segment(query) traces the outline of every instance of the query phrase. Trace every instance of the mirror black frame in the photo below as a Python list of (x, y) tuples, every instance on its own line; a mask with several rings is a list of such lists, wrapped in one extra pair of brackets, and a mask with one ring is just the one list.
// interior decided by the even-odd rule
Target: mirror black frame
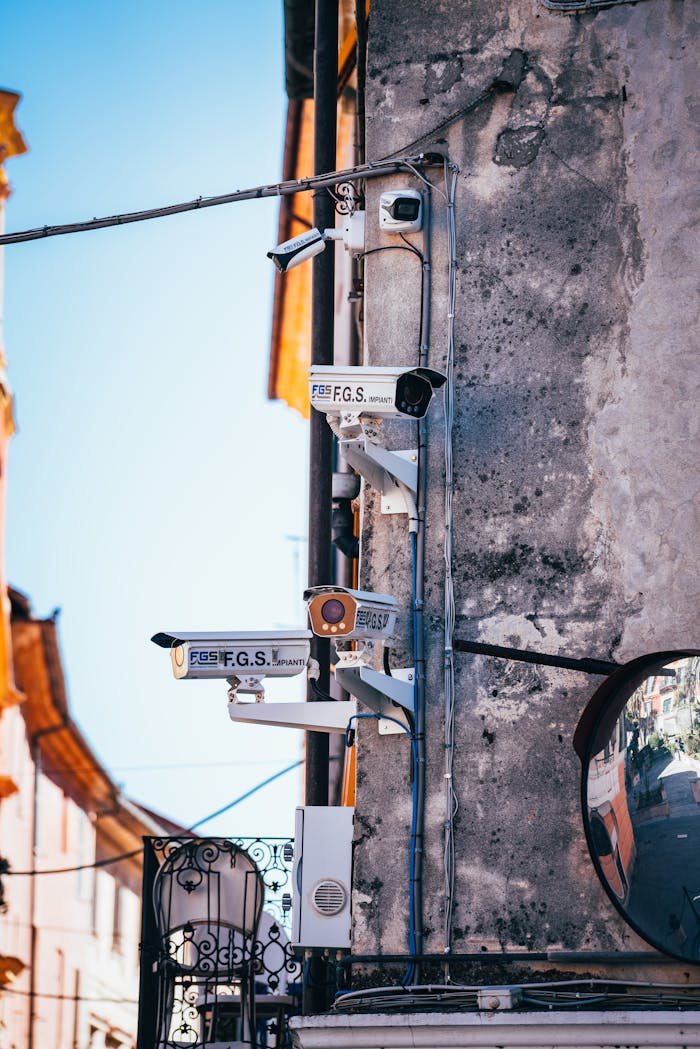
[(608, 897), (625, 922), (642, 939), (660, 952), (677, 959), (687, 965), (700, 965), (700, 959), (694, 961), (655, 940), (634, 921), (616, 896), (603, 870), (595, 845), (588, 812), (588, 782), (590, 762), (609, 739), (616, 721), (635, 689), (656, 669), (661, 669), (668, 663), (700, 655), (700, 649), (675, 649), (651, 653), (637, 658), (623, 665), (606, 678), (590, 699), (580, 718), (573, 737), (573, 745), (582, 765), (580, 798), (582, 821), (588, 849), (598, 878)]

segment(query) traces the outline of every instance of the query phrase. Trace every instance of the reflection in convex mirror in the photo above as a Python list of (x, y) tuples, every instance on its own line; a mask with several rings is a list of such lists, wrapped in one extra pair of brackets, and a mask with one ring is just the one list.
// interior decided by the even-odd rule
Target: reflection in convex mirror
[(662, 661), (650, 657), (633, 662), (613, 675), (594, 698), (588, 720), (581, 718), (586, 737), (577, 747), (583, 762), (583, 810), (589, 847), (600, 879), (612, 900), (628, 922), (647, 942), (671, 955), (700, 964), (700, 654), (665, 654)]

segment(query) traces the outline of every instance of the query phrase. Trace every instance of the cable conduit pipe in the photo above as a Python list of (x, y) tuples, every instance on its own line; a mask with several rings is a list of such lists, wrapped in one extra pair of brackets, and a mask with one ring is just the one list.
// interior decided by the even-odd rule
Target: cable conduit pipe
[[(415, 549), (414, 644), (415, 683), (416, 789), (417, 805), (415, 835), (414, 872), (415, 881), (414, 900), (414, 923), (416, 951), (419, 955), (423, 948), (423, 871), (426, 753), (426, 702), (424, 616), (427, 483), (427, 419), (424, 415), (418, 422), (418, 475), (417, 508), (418, 526)], [(432, 277), (431, 266), (432, 242), (432, 201), (430, 187), (423, 188), (424, 211), (421, 295), (421, 323), (419, 357), (419, 367), (428, 367), (430, 350)]]

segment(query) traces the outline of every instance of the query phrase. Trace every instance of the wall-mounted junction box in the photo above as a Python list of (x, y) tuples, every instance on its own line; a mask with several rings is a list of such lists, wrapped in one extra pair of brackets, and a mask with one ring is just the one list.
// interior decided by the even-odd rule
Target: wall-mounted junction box
[(295, 859), (293, 873), (292, 944), (298, 947), (350, 948), (351, 927), (351, 890), (352, 844), (354, 809), (350, 807), (335, 807), (307, 806), (297, 808), (295, 818)]

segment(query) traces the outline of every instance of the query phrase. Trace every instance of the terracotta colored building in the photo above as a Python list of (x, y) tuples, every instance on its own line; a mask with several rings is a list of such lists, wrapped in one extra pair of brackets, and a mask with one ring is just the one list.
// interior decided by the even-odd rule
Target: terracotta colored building
[[(13, 978), (0, 997), (0, 1029), (5, 1049), (54, 1046), (58, 1049), (125, 1049), (135, 1044), (138, 989), (138, 954), (143, 835), (164, 834), (167, 828), (122, 795), (70, 716), (61, 664), (55, 619), (35, 620), (25, 597), (12, 591), (12, 627), (16, 680), (24, 698), (0, 718), (0, 765), (4, 773), (4, 794), (0, 808), (0, 838), (3, 858), (14, 872), (3, 878), (6, 910), (0, 922), (0, 951)], [(112, 856), (124, 856), (119, 863), (103, 863)]]

